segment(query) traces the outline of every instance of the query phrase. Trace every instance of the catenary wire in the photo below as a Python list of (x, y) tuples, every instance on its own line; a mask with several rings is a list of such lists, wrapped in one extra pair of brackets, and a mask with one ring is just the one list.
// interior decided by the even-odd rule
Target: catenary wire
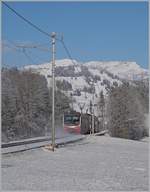
[(49, 37), (50, 37), (50, 34), (45, 31), (30, 21), (23, 16), (11, 7), (6, 3), (3, 1), (1, 2), (10, 10), (23, 20), (31, 26), (43, 34)]
[(25, 48), (23, 48), (22, 52), (31, 63), (32, 64), (36, 64), (36, 62), (30, 57)]
[[(77, 65), (81, 67), (78, 63), (75, 63), (70, 53), (70, 52), (62, 38), (61, 40), (59, 39), (55, 39), (62, 43), (63, 47), (65, 50), (68, 56), (72, 62), (74, 66), (75, 68), (76, 66), (77, 71), (80, 73), (78, 69)], [(95, 89), (95, 85), (93, 81), (93, 83)], [(86, 80), (85, 76), (84, 79)], [(77, 76), (76, 75), (76, 77), (77, 77)], [(72, 96), (73, 96), (73, 95), (72, 94)]]

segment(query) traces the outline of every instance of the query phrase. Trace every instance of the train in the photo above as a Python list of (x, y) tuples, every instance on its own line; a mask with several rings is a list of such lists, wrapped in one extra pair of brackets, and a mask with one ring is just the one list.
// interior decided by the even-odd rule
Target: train
[[(64, 131), (69, 133), (84, 134), (88, 134), (92, 133), (92, 115), (87, 113), (73, 112), (67, 112), (69, 113), (64, 113), (63, 122)], [(98, 117), (94, 116), (94, 133), (100, 132), (102, 128), (101, 122), (98, 119)]]

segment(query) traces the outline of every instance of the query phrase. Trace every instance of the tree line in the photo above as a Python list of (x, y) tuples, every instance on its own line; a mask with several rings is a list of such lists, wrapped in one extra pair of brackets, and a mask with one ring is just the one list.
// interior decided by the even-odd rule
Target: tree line
[[(52, 101), (51, 103), (52, 91), (50, 87), (48, 90), (47, 81), (44, 76), (27, 71), (21, 71), (15, 68), (9, 69), (3, 68), (1, 72), (2, 88), (2, 142), (5, 142), (15, 140), (22, 139), (39, 136), (43, 136), (49, 133), (51, 129)], [(149, 111), (149, 86), (148, 81), (134, 81), (134, 83), (129, 83), (126, 81), (121, 84), (122, 85), (115, 84), (109, 88), (107, 98), (102, 91), (100, 92), (98, 106), (99, 114), (100, 122), (101, 120), (102, 129), (106, 128), (109, 130), (109, 134), (114, 137), (119, 137), (131, 139), (140, 139), (145, 136), (149, 135), (148, 127), (145, 122), (145, 116)], [(61, 89), (71, 89), (71, 85), (63, 81), (64, 87), (59, 82), (56, 82), (57, 88), (55, 95), (55, 110), (56, 124), (61, 124), (62, 116), (64, 112), (70, 110), (70, 105), (71, 101), (66, 95), (61, 92)]]

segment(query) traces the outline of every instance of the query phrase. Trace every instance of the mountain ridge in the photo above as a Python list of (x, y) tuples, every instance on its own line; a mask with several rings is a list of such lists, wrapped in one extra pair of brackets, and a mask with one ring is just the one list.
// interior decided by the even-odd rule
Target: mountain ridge
[[(91, 101), (96, 105), (98, 102), (100, 92), (102, 91), (106, 97), (108, 92), (110, 87), (120, 85), (124, 81), (128, 81), (130, 82), (134, 80), (138, 80), (148, 78), (148, 70), (144, 69), (134, 61), (130, 62), (131, 61), (93, 61), (82, 63), (84, 62), (78, 62), (75, 60), (65, 59), (60, 60), (56, 60), (55, 70), (56, 78), (56, 88), (58, 88), (68, 96), (72, 98), (72, 105), (75, 111), (80, 111), (80, 105), (85, 104), (83, 112), (90, 110), (90, 103)], [(51, 85), (51, 63), (46, 63), (38, 65), (28, 65), (24, 67), (24, 70), (29, 70), (35, 73), (40, 73), (38, 74), (44, 75), (48, 83), (48, 87), (52, 86)], [(98, 113), (98, 110), (95, 110), (95, 113)]]

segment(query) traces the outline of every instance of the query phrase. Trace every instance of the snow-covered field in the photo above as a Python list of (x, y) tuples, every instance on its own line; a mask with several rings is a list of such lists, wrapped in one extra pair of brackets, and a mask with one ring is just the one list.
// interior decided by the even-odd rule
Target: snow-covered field
[(23, 190), (47, 191), (149, 191), (149, 187), (148, 183), (149, 179), (148, 174), (149, 170), (148, 153), (148, 142), (143, 142), (124, 139), (117, 138), (113, 138), (106, 136), (88, 136), (86, 139), (79, 142), (66, 145), (65, 147), (59, 148), (54, 152), (44, 151), (42, 148), (19, 153), (6, 155), (2, 155), (2, 190), (14, 190), (19, 191)]

